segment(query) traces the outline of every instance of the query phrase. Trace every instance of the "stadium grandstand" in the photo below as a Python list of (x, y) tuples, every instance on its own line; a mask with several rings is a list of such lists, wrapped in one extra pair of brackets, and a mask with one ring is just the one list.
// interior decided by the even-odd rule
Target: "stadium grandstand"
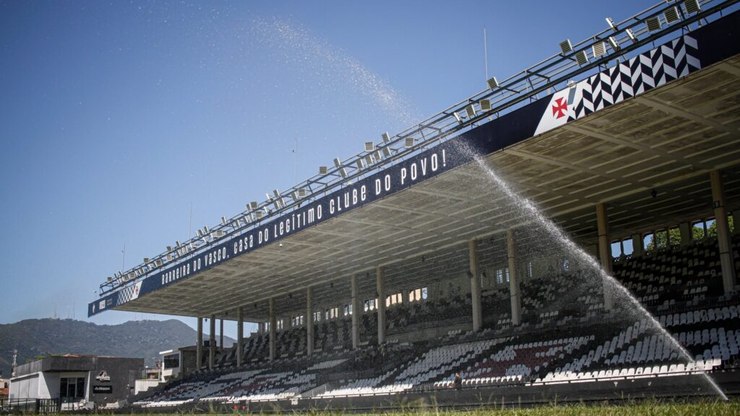
[[(89, 316), (112, 310), (197, 317), (196, 369), (132, 399), (131, 406), (164, 411), (207, 405), (255, 409), (382, 408), (420, 401), (446, 406), (515, 402), (618, 399), (623, 397), (708, 396), (740, 393), (740, 300), (736, 278), (740, 267), (740, 47), (737, 1), (664, 1), (619, 23), (608, 18), (605, 30), (581, 42), (563, 41), (555, 55), (502, 81), (492, 77), (483, 91), (396, 135), (385, 133), (352, 158), (338, 159), (292, 189), (271, 191), (266, 201), (248, 203), (245, 211), (200, 230), (192, 241), (178, 242), (132, 269), (115, 273), (100, 286), (101, 297), (88, 304)], [(228, 349), (216, 341), (216, 321), (237, 321), (238, 342)], [(244, 322), (257, 323), (257, 332), (244, 336)], [(208, 343), (204, 341), (204, 319), (209, 324)]]

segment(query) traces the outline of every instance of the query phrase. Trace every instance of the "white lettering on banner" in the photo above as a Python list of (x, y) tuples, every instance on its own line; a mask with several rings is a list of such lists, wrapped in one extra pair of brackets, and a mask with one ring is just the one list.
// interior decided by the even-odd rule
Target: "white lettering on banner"
[[(447, 167), (447, 155), (445, 149), (440, 149), (413, 160), (407, 160), (395, 168), (374, 178), (366, 178), (358, 183), (350, 185), (328, 198), (319, 200), (293, 211), (268, 224), (264, 224), (258, 229), (252, 229), (232, 239), (229, 243), (215, 247), (160, 274), (160, 286), (167, 285), (225, 261), (231, 256), (245, 253), (279, 238), (285, 237), (325, 219), (325, 213), (330, 217), (364, 204), (372, 197), (376, 199), (394, 191), (394, 186), (408, 186), (440, 172)], [(112, 306), (112, 299), (108, 299), (109, 305), (101, 301), (93, 306), (93, 314), (96, 306), (99, 311)], [(131, 299), (122, 300), (118, 298), (116, 304), (127, 302)]]

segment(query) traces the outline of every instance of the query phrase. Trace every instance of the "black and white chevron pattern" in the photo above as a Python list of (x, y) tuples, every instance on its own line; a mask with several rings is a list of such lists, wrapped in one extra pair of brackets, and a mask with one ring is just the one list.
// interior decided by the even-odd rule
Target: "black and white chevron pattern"
[(700, 69), (701, 65), (697, 57), (698, 47), (697, 40), (689, 36), (683, 36), (671, 42), (637, 56), (625, 62), (590, 77), (582, 83), (582, 97), (575, 105), (575, 112), (571, 114), (570, 120), (578, 119), (589, 114), (637, 95)]

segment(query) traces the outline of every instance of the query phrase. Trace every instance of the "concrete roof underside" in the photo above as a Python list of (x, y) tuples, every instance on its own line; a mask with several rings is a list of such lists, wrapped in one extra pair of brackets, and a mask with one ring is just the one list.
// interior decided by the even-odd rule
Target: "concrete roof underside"
[[(740, 209), (740, 61), (739, 55), (691, 75), (485, 157), (486, 164), (507, 179), (520, 194), (530, 199), (582, 246), (596, 244), (596, 203), (606, 202), (610, 236), (615, 237), (712, 215), (712, 202), (709, 171), (722, 171), (728, 210)], [(467, 240), (480, 239), (481, 262), (505, 257), (505, 246), (496, 243), (509, 230), (530, 221), (510, 208), (512, 203), (499, 192), (479, 165), (473, 162), (299, 232), (281, 241), (232, 259), (185, 280), (140, 297), (117, 308), (128, 311), (235, 319), (237, 307), (244, 307), (245, 320), (255, 322), (268, 320), (268, 299), (273, 296), (278, 317), (306, 313), (306, 287), (314, 287), (314, 305), (339, 305), (350, 300), (350, 276), (359, 275), (359, 294), (375, 297), (375, 267), (385, 265), (386, 287), (418, 287), (452, 272), (467, 272)]]

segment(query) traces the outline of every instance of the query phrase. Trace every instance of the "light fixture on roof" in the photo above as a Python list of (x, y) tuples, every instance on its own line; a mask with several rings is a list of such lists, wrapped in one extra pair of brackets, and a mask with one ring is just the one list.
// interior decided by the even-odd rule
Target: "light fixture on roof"
[(608, 36), (608, 41), (613, 50), (616, 51), (620, 49), (620, 46), (618, 42), (615, 37), (611, 36), (609, 38)]
[(364, 147), (366, 152), (371, 152), (375, 150), (375, 144), (372, 142), (365, 142)]
[(577, 61), (579, 65), (583, 65), (587, 63), (588, 63), (588, 57), (584, 49), (575, 54), (576, 58), (576, 62)]
[(143, 262), (146, 263), (144, 264), (149, 263), (150, 259), (147, 257), (146, 256), (143, 260)]
[(383, 155), (385, 158), (389, 158), (391, 156), (391, 152), (389, 148), (387, 147), (383, 147), (382, 150)]
[(382, 138), (385, 144), (390, 143), (390, 137), (388, 133), (387, 132), (383, 132), (385, 133), (382, 133)]
[(405, 140), (405, 147), (410, 148), (414, 146), (414, 141), (415, 141), (413, 137), (406, 137)]
[(257, 220), (258, 219), (262, 219), (264, 216), (264, 212), (263, 210), (260, 210), (256, 211)]
[(333, 162), (334, 162), (335, 167), (337, 168), (340, 175), (344, 178), (346, 178), (346, 172), (341, 162), (338, 158), (334, 158)]
[(474, 106), (471, 104), (469, 105), (465, 107), (467, 108), (465, 108), (468, 118), (472, 118), (476, 116), (476, 111)]
[(221, 216), (221, 224), (224, 226), (226, 226), (227, 222), (225, 217), (223, 216)]
[(700, 11), (700, 4), (698, 0), (685, 0), (684, 3), (685, 8), (688, 13), (696, 13)]
[(319, 169), (319, 174), (322, 175), (326, 175), (328, 172), (328, 168), (325, 166), (320, 166)]
[(253, 211), (257, 210), (258, 206), (258, 203), (255, 201), (253, 201), (249, 203), (249, 208)]
[(493, 90), (499, 86), (499, 84), (495, 76), (490, 78), (487, 81), (489, 88)]
[(658, 16), (654, 16), (649, 18), (645, 21), (649, 31), (655, 31), (660, 30), (661, 26), (661, 22)]
[(605, 19), (609, 27), (613, 30), (618, 30), (612, 18), (610, 17), (606, 17)]
[(363, 159), (357, 159), (356, 162), (357, 169), (360, 170), (364, 169)]
[(637, 41), (637, 37), (636, 37), (631, 29), (627, 28), (626, 30), (625, 28), (625, 32), (629, 38), (633, 43), (636, 43)]
[(306, 189), (304, 188), (299, 188), (298, 191), (298, 197), (301, 198), (305, 197), (307, 194)]
[(462, 124), (463, 121), (462, 120), (460, 116), (457, 112), (453, 112), (453, 115), (458, 123)]
[(369, 166), (375, 163), (374, 159), (372, 154), (369, 154), (365, 156), (365, 161), (367, 166)]
[(561, 51), (562, 54), (564, 55), (572, 51), (573, 50), (572, 45), (570, 39), (566, 39), (559, 44)]
[(155, 264), (157, 267), (161, 267), (163, 263), (161, 259), (157, 259), (155, 262)]
[(677, 21), (680, 19), (679, 13), (676, 7), (675, 6), (667, 9), (664, 13), (667, 22), (670, 23)]
[(479, 105), (482, 111), (486, 112), (491, 110), (492, 108), (490, 100), (486, 99), (482, 99), (481, 101), (480, 99)]
[(593, 57), (597, 58), (606, 54), (606, 47), (604, 42), (596, 42), (592, 47)]
[(171, 252), (172, 251), (172, 247), (170, 246), (166, 246), (166, 250), (167, 252)]

